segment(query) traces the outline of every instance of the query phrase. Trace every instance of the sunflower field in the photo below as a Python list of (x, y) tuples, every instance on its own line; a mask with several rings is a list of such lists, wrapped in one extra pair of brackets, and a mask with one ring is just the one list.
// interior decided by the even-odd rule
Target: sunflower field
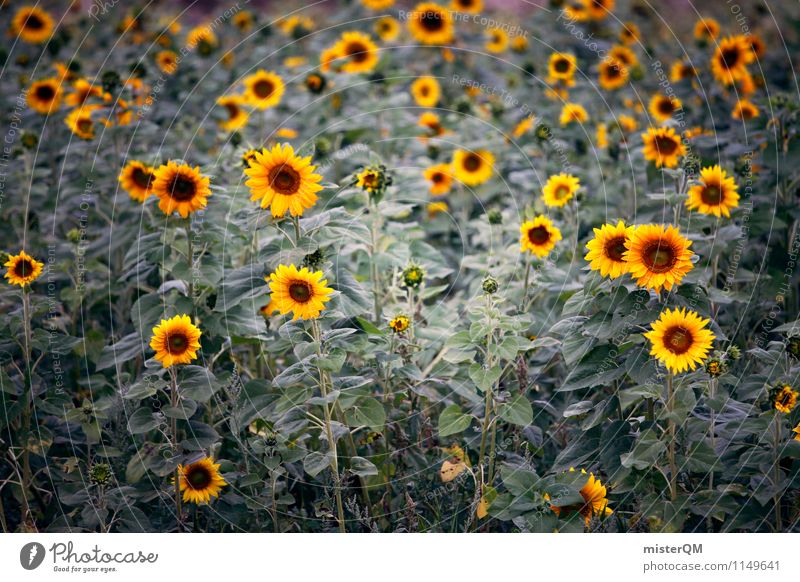
[(794, 2), (743, 0), (694, 4), (687, 0), (552, 0), (537, 5), (519, 0), (256, 2), (138, 2), (54, 0), (0, 5), (3, 114), (0, 162), (0, 314), (0, 528), (8, 532), (800, 532), (800, 139), (800, 94), (794, 73), (800, 53), (800, 7)]

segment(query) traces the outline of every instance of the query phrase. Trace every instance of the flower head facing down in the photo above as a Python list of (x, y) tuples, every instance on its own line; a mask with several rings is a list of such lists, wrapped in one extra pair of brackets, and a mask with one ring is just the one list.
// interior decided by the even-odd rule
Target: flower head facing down
[(316, 166), (311, 165), (311, 157), (299, 157), (290, 144), (279, 144), (268, 150), (255, 151), (254, 156), (245, 172), (249, 179), (244, 183), (250, 188), (251, 200), (260, 201), (261, 208), (270, 208), (273, 217), (283, 216), (288, 210), (292, 216), (302, 216), (304, 211), (314, 206), (318, 198), (316, 193), (324, 188), (319, 183), (323, 177), (314, 173)]
[(325, 308), (325, 303), (330, 301), (333, 290), (327, 286), (328, 282), (321, 271), (312, 271), (305, 267), (298, 270), (294, 264), (288, 266), (280, 265), (267, 279), (271, 293), (270, 298), (270, 305), (284, 315), (293, 313), (292, 319), (313, 319), (318, 317)]
[(152, 191), (159, 199), (158, 208), (168, 216), (177, 211), (182, 218), (187, 218), (191, 213), (206, 207), (208, 197), (211, 196), (210, 178), (202, 174), (199, 167), (194, 167), (173, 161), (169, 161), (168, 163), (160, 166), (155, 172), (155, 177), (152, 184)]
[(620, 220), (616, 225), (606, 224), (599, 228), (594, 228), (594, 238), (587, 243), (586, 247), (589, 251), (584, 257), (590, 264), (590, 268), (600, 272), (601, 276), (613, 279), (617, 278), (628, 272), (629, 266), (625, 258), (626, 244), (635, 230), (634, 226), (627, 226)]
[(179, 480), (179, 490), (182, 494), (183, 501), (188, 503), (203, 504), (209, 503), (212, 497), (218, 497), (221, 490), (227, 484), (219, 471), (220, 464), (215, 464), (212, 458), (208, 457), (186, 465), (179, 465), (177, 469)]
[(162, 364), (165, 369), (177, 364), (187, 364), (197, 359), (197, 351), (201, 347), (200, 343), (201, 331), (192, 322), (190, 316), (185, 314), (175, 316), (166, 320), (162, 319), (160, 324), (153, 328), (150, 346), (156, 353), (154, 358)]
[(642, 225), (635, 228), (626, 243), (626, 250), (622, 258), (628, 263), (630, 272), (640, 287), (648, 288), (658, 292), (663, 288), (669, 291), (675, 284), (679, 284), (683, 278), (693, 267), (691, 260), (693, 253), (689, 248), (692, 243), (681, 235), (675, 226), (651, 225)]
[(546, 217), (540, 215), (531, 220), (522, 223), (520, 230), (520, 245), (523, 252), (528, 251), (539, 257), (544, 257), (555, 247), (556, 243), (562, 239), (561, 231)]
[(44, 265), (22, 250), (16, 255), (9, 255), (7, 261), (4, 265), (7, 269), (4, 276), (10, 284), (22, 287), (29, 285), (39, 277), (42, 273)]
[(682, 308), (663, 311), (658, 320), (651, 324), (651, 330), (643, 335), (650, 341), (652, 346), (650, 354), (658, 359), (671, 373), (679, 373), (689, 370), (693, 370), (706, 359), (715, 338), (714, 334), (707, 328), (710, 320), (701, 318), (697, 313)]

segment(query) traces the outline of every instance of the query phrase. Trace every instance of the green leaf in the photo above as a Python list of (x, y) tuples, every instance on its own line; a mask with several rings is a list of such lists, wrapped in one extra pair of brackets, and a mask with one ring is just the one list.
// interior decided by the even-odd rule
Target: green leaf
[(511, 401), (502, 403), (498, 406), (498, 415), (509, 423), (521, 426), (527, 426), (531, 424), (533, 420), (533, 412), (531, 404), (524, 395), (518, 393)]
[(310, 453), (304, 458), (303, 463), (304, 470), (311, 476), (315, 477), (331, 465), (332, 461), (332, 456), (330, 452), (325, 454), (315, 451)]
[(362, 426), (367, 426), (374, 430), (379, 430), (384, 426), (386, 419), (386, 414), (383, 405), (376, 399), (369, 397), (362, 397), (355, 402), (352, 406), (345, 411), (345, 415), (349, 426), (353, 427)]
[(129, 431), (133, 434), (143, 434), (153, 429), (159, 425), (160, 421), (148, 407), (140, 407), (128, 418), (128, 425)]
[(379, 474), (377, 467), (370, 461), (362, 457), (357, 456), (350, 459), (350, 471), (355, 474), (362, 477), (374, 476)]
[(488, 369), (479, 364), (476, 363), (469, 366), (469, 376), (480, 390), (483, 391), (491, 390), (502, 374), (502, 368), (498, 366), (493, 367)]
[(457, 404), (453, 404), (443, 410), (439, 417), (439, 435), (443, 437), (462, 432), (468, 428), (472, 422), (473, 416), (462, 413), (460, 408)]

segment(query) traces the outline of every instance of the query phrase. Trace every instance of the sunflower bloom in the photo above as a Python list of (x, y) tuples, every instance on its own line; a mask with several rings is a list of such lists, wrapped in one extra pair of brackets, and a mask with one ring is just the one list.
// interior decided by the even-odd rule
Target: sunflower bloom
[(616, 225), (606, 224), (599, 228), (593, 228), (595, 237), (585, 245), (589, 251), (584, 257), (592, 270), (599, 271), (602, 277), (617, 278), (628, 272), (629, 267), (624, 255), (626, 251), (626, 244), (635, 230), (634, 226), (627, 226), (620, 220)]
[(657, 320), (651, 324), (651, 330), (643, 335), (651, 342), (652, 347), (650, 353), (672, 373), (679, 373), (689, 370), (694, 370), (705, 360), (716, 336), (707, 328), (709, 319), (704, 319), (695, 312), (682, 309), (664, 310)]
[(626, 243), (626, 250), (623, 257), (628, 263), (630, 272), (640, 287), (648, 288), (658, 292), (663, 288), (669, 291), (675, 284), (679, 284), (683, 278), (693, 267), (691, 260), (693, 253), (689, 248), (692, 243), (681, 235), (677, 229), (671, 225), (666, 228), (662, 225), (642, 225), (635, 228)]
[(261, 69), (245, 78), (243, 82), (245, 87), (245, 98), (249, 104), (258, 109), (262, 110), (271, 108), (277, 106), (281, 100), (285, 90), (285, 86), (281, 77), (274, 73)]
[(729, 175), (718, 165), (701, 169), (701, 184), (691, 186), (688, 192), (688, 197), (685, 203), (688, 209), (697, 211), (701, 213), (718, 217), (724, 216), (730, 218), (730, 210), (738, 206), (739, 196), (734, 178)]
[(432, 195), (437, 196), (443, 195), (449, 192), (452, 186), (452, 168), (450, 164), (438, 164), (427, 168), (424, 172), (424, 176), (431, 184), (429, 191)]
[(654, 162), (657, 168), (663, 167), (670, 168), (677, 167), (680, 157), (686, 155), (686, 149), (680, 137), (675, 132), (674, 128), (654, 128), (650, 127), (647, 132), (642, 134), (644, 145), (643, 153), (645, 160)]
[(324, 188), (318, 183), (323, 177), (314, 173), (316, 166), (311, 165), (311, 157), (298, 157), (290, 144), (277, 144), (269, 151), (265, 149), (255, 152), (255, 159), (250, 162), (250, 166), (244, 172), (250, 179), (245, 182), (251, 192), (251, 200), (260, 200), (261, 209), (270, 207), (273, 217), (283, 216), (288, 210), (292, 216), (302, 216), (305, 210), (313, 207), (318, 198), (316, 193)]
[(179, 487), (184, 503), (206, 504), (210, 502), (212, 497), (218, 497), (223, 486), (228, 485), (219, 472), (220, 464), (215, 464), (212, 458), (208, 457), (187, 465), (179, 465), (177, 469), (179, 480)]
[(459, 149), (454, 152), (452, 164), (454, 177), (461, 182), (468, 186), (477, 186), (489, 180), (492, 176), (495, 159), (493, 154), (487, 150), (470, 151)]
[(170, 161), (165, 165), (161, 165), (155, 172), (155, 177), (152, 187), (153, 192), (160, 198), (159, 209), (167, 215), (177, 211), (182, 218), (187, 218), (191, 212), (207, 207), (207, 198), (211, 195), (210, 184), (210, 178), (201, 174), (200, 168)]
[(202, 332), (193, 324), (189, 315), (179, 315), (166, 320), (162, 319), (160, 324), (153, 328), (150, 346), (156, 353), (154, 358), (161, 363), (165, 369), (177, 364), (187, 364), (197, 359), (197, 352), (200, 348), (200, 337)]
[(435, 107), (440, 99), (441, 91), (440, 85), (434, 77), (428, 76), (422, 76), (415, 80), (411, 85), (411, 93), (417, 105), (421, 107)]
[(579, 178), (565, 173), (561, 173), (550, 177), (545, 185), (543, 189), (543, 199), (546, 205), (552, 207), (562, 207), (568, 203), (573, 197), (580, 187), (580, 183)]
[(520, 241), (521, 251), (528, 251), (539, 257), (544, 257), (553, 249), (558, 241), (562, 240), (562, 235), (560, 230), (545, 216), (538, 216), (531, 220), (527, 221), (522, 224), (520, 228)]
[(589, 118), (587, 111), (582, 105), (575, 103), (565, 103), (562, 109), (559, 120), (562, 126), (566, 126), (572, 123), (585, 123)]
[(55, 78), (49, 78), (32, 83), (28, 91), (26, 99), (28, 104), (32, 109), (41, 114), (48, 115), (60, 107), (62, 96), (61, 82)]
[(682, 102), (677, 97), (658, 94), (652, 97), (649, 103), (648, 109), (651, 115), (658, 121), (663, 123), (672, 119), (676, 112), (682, 108)]
[(773, 407), (776, 411), (786, 414), (790, 414), (797, 404), (799, 393), (786, 383), (777, 387), (771, 391), (770, 399)]
[(453, 39), (453, 19), (449, 10), (433, 2), (424, 2), (417, 5), (410, 13), (410, 17), (408, 21), (408, 28), (414, 38), (418, 41), (425, 44), (436, 45), (448, 44)]
[(320, 271), (313, 272), (305, 267), (299, 270), (293, 264), (288, 266), (280, 265), (267, 279), (271, 293), (270, 297), (271, 305), (283, 315), (293, 313), (293, 321), (299, 318), (306, 319), (313, 319), (318, 317), (325, 308), (325, 303), (330, 300), (333, 289), (327, 287), (327, 280), (322, 278), (324, 274)]
[[(580, 513), (584, 518), (586, 525), (590, 524), (591, 519), (596, 516), (601, 518), (612, 514), (614, 512), (608, 507), (607, 494), (607, 490), (600, 480), (594, 477), (593, 473), (589, 473), (586, 483), (582, 486), (579, 492), (584, 500), (584, 504), (579, 504), (559, 507), (551, 506), (551, 510), (555, 513), (560, 516), (562, 512), (567, 513)], [(586, 471), (581, 469), (581, 474), (585, 475)], [(571, 467), (570, 472), (575, 472)]]
[(4, 276), (10, 284), (22, 287), (29, 285), (41, 275), (43, 270), (44, 264), (36, 260), (24, 251), (20, 251), (18, 255), (9, 255), (7, 261), (4, 265), (7, 269)]
[(723, 38), (719, 43), (711, 59), (711, 71), (716, 80), (725, 86), (729, 86), (743, 79), (748, 74), (747, 66), (756, 58), (751, 45), (745, 35), (736, 35)]
[(219, 126), (226, 131), (235, 131), (240, 129), (247, 124), (249, 117), (248, 113), (244, 110), (242, 106), (246, 101), (240, 96), (222, 96), (217, 99), (217, 104), (225, 108), (227, 116), (227, 118), (219, 122)]
[(54, 20), (47, 12), (37, 7), (27, 6), (19, 9), (15, 14), (11, 23), (11, 32), (19, 37), (25, 42), (32, 44), (41, 44), (47, 41), (53, 33), (54, 25)]
[(572, 54), (557, 52), (551, 54), (548, 61), (548, 73), (550, 78), (557, 80), (568, 80), (572, 79), (577, 68), (576, 57)]
[(361, 73), (373, 71), (379, 60), (378, 48), (369, 35), (356, 31), (344, 32), (334, 48), (341, 62), (339, 66), (341, 71), (347, 73)]
[(134, 160), (127, 163), (122, 169), (118, 179), (121, 186), (135, 201), (142, 203), (152, 194), (152, 185), (155, 177), (153, 168), (139, 161)]

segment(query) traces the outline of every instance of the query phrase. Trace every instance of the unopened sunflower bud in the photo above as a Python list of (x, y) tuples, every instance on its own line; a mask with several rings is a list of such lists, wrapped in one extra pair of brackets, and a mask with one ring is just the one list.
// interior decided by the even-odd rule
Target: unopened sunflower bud
[(423, 269), (418, 265), (412, 263), (402, 272), (403, 281), (407, 287), (415, 289), (421, 285), (424, 279), (425, 274)]
[(485, 293), (490, 295), (496, 293), (499, 288), (499, 283), (495, 278), (488, 274), (483, 280), (482, 285), (482, 289)]
[(737, 360), (741, 358), (741, 351), (739, 347), (735, 345), (731, 345), (727, 350), (727, 356), (732, 360)]
[(113, 473), (109, 464), (103, 463), (97, 463), (92, 466), (89, 473), (90, 480), (94, 485), (101, 486), (107, 485), (111, 480)]
[(503, 218), (501, 211), (497, 209), (492, 209), (487, 212), (487, 218), (489, 223), (495, 225), (502, 224)]

